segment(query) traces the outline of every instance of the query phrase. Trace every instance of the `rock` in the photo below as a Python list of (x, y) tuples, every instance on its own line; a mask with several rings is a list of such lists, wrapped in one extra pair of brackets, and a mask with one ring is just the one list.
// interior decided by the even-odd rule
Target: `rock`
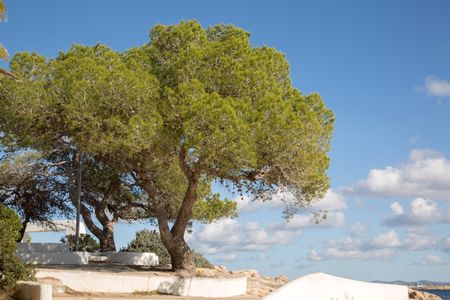
[(217, 271), (215, 269), (201, 268), (197, 268), (195, 271), (195, 276), (198, 277), (217, 277)]
[(287, 276), (281, 275), (279, 275), (274, 278), (275, 280), (275, 281), (283, 283), (287, 283), (289, 280)]
[(217, 272), (224, 273), (228, 273), (228, 271), (226, 267), (224, 266), (214, 266), (214, 268)]
[(249, 278), (259, 278), (260, 276), (258, 272), (258, 271), (249, 269), (251, 270), (232, 271), (231, 272), (232, 275), (239, 276), (243, 276)]
[(409, 299), (412, 300), (442, 300), (442, 298), (436, 295), (432, 294), (422, 291), (418, 291), (413, 289), (409, 289)]

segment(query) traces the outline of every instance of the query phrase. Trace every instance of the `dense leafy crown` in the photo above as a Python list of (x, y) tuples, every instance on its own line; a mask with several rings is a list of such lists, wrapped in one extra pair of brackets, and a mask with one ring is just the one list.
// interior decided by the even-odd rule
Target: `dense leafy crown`
[(11, 70), (23, 80), (19, 82), (3, 78), (0, 96), (6, 105), (0, 114), (0, 121), (5, 130), (40, 148), (45, 148), (60, 140), (69, 141), (86, 152), (105, 156), (122, 164), (125, 168), (150, 170), (162, 191), (170, 182), (183, 180), (179, 159), (180, 152), (186, 155), (188, 169), (198, 171), (207, 182), (214, 180), (231, 183), (244, 191), (249, 190), (257, 194), (282, 188), (290, 190), (301, 205), (322, 195), (328, 187), (326, 172), (334, 118), (331, 110), (327, 109), (319, 94), (304, 95), (291, 85), (289, 66), (283, 54), (270, 47), (253, 47), (249, 40), (249, 33), (230, 25), (220, 25), (205, 29), (196, 21), (189, 21), (170, 26), (157, 25), (150, 31), (150, 42), (146, 45), (120, 54), (102, 45), (90, 47), (76, 46), (54, 59), (48, 60), (36, 54), (24, 53), (16, 54), (11, 63)]
[(17, 214), (13, 211), (0, 204), (0, 299), (8, 298), (14, 290), (15, 283), (19, 280), (30, 280), (33, 275), (33, 271), (23, 264), (15, 255), (16, 244), (15, 242), (19, 235), (19, 230), (23, 227)]

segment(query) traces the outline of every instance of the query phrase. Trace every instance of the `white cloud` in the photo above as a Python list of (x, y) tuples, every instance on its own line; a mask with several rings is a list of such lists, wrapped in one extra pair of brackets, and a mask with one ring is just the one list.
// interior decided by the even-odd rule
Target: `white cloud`
[(214, 255), (214, 259), (217, 261), (224, 262), (236, 262), (237, 260), (237, 254), (235, 253), (222, 253), (224, 254), (219, 254), (215, 256)]
[(320, 261), (324, 258), (321, 255), (314, 250), (310, 251), (310, 252), (308, 256), (308, 259), (312, 261)]
[(404, 214), (404, 212), (403, 207), (397, 202), (395, 202), (391, 204), (390, 207), (394, 215), (400, 215)]
[[(345, 207), (345, 203), (342, 198), (332, 193), (328, 193), (329, 196), (323, 205), (329, 207), (331, 211), (327, 212), (325, 220), (321, 221), (321, 217), (309, 212), (298, 214), (294, 214), (291, 218), (270, 224), (265, 227), (261, 226), (258, 222), (239, 222), (234, 219), (226, 219), (220, 220), (214, 223), (203, 225), (194, 231), (187, 239), (190, 245), (195, 249), (202, 253), (210, 255), (215, 255), (237, 251), (263, 251), (275, 245), (282, 245), (290, 243), (295, 237), (301, 235), (303, 229), (310, 228), (333, 228), (345, 225), (345, 214), (341, 211), (333, 211), (336, 209)], [(244, 205), (250, 205), (246, 201)]]
[(368, 228), (368, 226), (369, 225), (358, 222), (350, 227), (350, 233), (352, 236), (359, 237), (364, 235)]
[(238, 212), (242, 214), (242, 213), (253, 212), (258, 210), (264, 207), (280, 208), (283, 207), (283, 203), (274, 201), (267, 201), (263, 202), (258, 200), (254, 201), (250, 196), (246, 195), (234, 200), (238, 203), (237, 204)]
[(436, 223), (450, 223), (450, 213), (440, 208), (437, 203), (431, 200), (419, 197), (411, 202), (410, 206), (409, 211), (405, 212), (402, 206), (397, 202), (392, 203), (390, 206), (393, 214), (382, 221), (382, 225), (383, 224), (390, 227), (409, 226), (415, 226)]
[(427, 265), (440, 265), (444, 263), (444, 261), (442, 257), (438, 255), (428, 254), (422, 260), (422, 264)]
[[(376, 238), (378, 241), (371, 239), (345, 238), (337, 240), (330, 240), (322, 252), (317, 252), (313, 250), (316, 257), (320, 257), (322, 259), (360, 259), (364, 260), (390, 257), (395, 254), (395, 247), (385, 247), (387, 244), (392, 245), (398, 241), (392, 240), (382, 240), (385, 239), (382, 234)], [(309, 258), (310, 260), (313, 258), (310, 254)]]
[(312, 207), (315, 209), (325, 211), (332, 211), (345, 210), (347, 207), (346, 203), (343, 196), (335, 191), (331, 189), (329, 189), (323, 198), (312, 202)]
[(387, 249), (380, 249), (368, 251), (354, 250), (350, 250), (344, 251), (338, 248), (331, 247), (326, 250), (326, 255), (328, 258), (345, 259), (360, 259), (364, 260), (384, 258), (390, 257), (394, 255), (394, 251)]
[(444, 240), (442, 243), (442, 250), (445, 252), (449, 252), (450, 254), (450, 237), (449, 237), (445, 239)]
[(392, 230), (388, 232), (381, 233), (376, 236), (369, 238), (354, 238), (348, 237), (341, 239), (329, 241), (321, 251), (313, 250), (308, 254), (308, 259), (314, 261), (329, 259), (358, 259), (365, 260), (386, 258), (406, 250), (420, 251), (427, 250), (433, 250), (445, 251), (447, 246), (450, 252), (450, 240), (444, 241), (432, 235), (428, 231), (421, 229), (416, 230), (409, 230), (402, 240), (396, 232)]
[(420, 228), (415, 229), (409, 229), (407, 234), (405, 238), (402, 243), (403, 243), (403, 248), (410, 250), (429, 250), (437, 248), (439, 242), (439, 238), (430, 234), (426, 229)]
[(382, 169), (373, 169), (369, 171), (367, 178), (350, 187), (344, 188), (341, 192), (352, 194), (366, 195), (380, 197), (419, 197), (423, 197), (437, 199), (450, 199), (450, 161), (440, 153), (427, 149), (416, 149), (411, 151), (409, 161), (405, 164), (395, 167), (389, 166)]
[(374, 237), (371, 243), (377, 248), (394, 248), (398, 247), (402, 244), (401, 243), (396, 232), (392, 230), (388, 232), (377, 235), (379, 236)]
[[(243, 213), (252, 212), (260, 209), (264, 207), (269, 208), (273, 208), (282, 209), (286, 207), (286, 203), (291, 203), (295, 201), (294, 197), (290, 192), (281, 191), (273, 195), (271, 199), (267, 201), (254, 201), (250, 196), (246, 195), (235, 200), (238, 205), (238, 212)], [(323, 198), (316, 200), (312, 201), (310, 207), (315, 210), (330, 211), (345, 210), (347, 207), (343, 196), (337, 192), (331, 189), (329, 189)]]
[(268, 228), (279, 230), (295, 231), (307, 228), (329, 228), (340, 227), (345, 224), (345, 216), (343, 212), (338, 211), (336, 212), (330, 212), (326, 214), (326, 218), (322, 221), (320, 217), (317, 217), (312, 214), (296, 214), (291, 218), (285, 221), (269, 224)]
[(300, 235), (302, 231), (296, 230), (274, 229), (269, 231), (256, 222), (248, 222), (240, 223), (236, 220), (232, 219), (224, 219), (214, 223), (204, 225), (190, 235), (188, 235), (188, 242), (195, 249), (204, 254), (210, 254), (229, 253), (235, 251), (260, 251), (265, 250), (274, 245), (281, 245), (289, 243), (294, 237)]
[(425, 79), (425, 87), (427, 95), (431, 96), (442, 97), (450, 97), (450, 84), (448, 81), (440, 79), (436, 77), (432, 76), (427, 76)]

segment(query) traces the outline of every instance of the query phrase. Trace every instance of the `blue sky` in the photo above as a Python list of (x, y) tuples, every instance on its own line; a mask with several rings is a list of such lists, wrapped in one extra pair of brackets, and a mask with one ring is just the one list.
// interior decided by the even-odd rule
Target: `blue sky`
[[(308, 211), (297, 215), (287, 224), (281, 217), (281, 207), (276, 199), (265, 206), (240, 200), (240, 218), (206, 226), (195, 226), (194, 234), (188, 237), (192, 246), (202, 251), (216, 264), (224, 264), (231, 268), (254, 268), (267, 275), (285, 274), (292, 278), (318, 271), (365, 280), (415, 280), (422, 279), (450, 281), (450, 138), (450, 2), (444, 0), (428, 1), (133, 1), (5, 1), (8, 8), (8, 22), (0, 24), (1, 41), (13, 55), (17, 51), (35, 51), (52, 58), (75, 43), (90, 44), (102, 42), (119, 51), (148, 42), (148, 30), (157, 23), (170, 24), (194, 18), (205, 26), (229, 22), (250, 32), (252, 44), (272, 46), (285, 53), (290, 63), (294, 85), (305, 93), (319, 92), (328, 106), (334, 110), (336, 118), (330, 169), (331, 189), (325, 200), (315, 206), (329, 211), (329, 220), (318, 226), (310, 224)], [(125, 245), (134, 235), (134, 230), (146, 228), (147, 224), (118, 224), (116, 237), (119, 247)], [(49, 236), (36, 234), (35, 241), (45, 239)]]

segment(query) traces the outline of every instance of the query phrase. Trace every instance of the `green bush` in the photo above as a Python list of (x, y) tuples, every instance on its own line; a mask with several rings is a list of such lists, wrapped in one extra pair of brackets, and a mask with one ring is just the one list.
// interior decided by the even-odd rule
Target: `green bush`
[[(171, 264), (171, 259), (169, 254), (162, 242), (160, 236), (158, 232), (154, 230), (144, 230), (136, 232), (136, 237), (129, 243), (127, 247), (120, 251), (133, 252), (152, 252), (158, 255), (159, 259), (160, 265), (167, 265)], [(193, 250), (193, 255), (196, 268), (214, 268), (213, 264), (212, 264), (201, 254)]]
[(193, 255), (194, 261), (196, 268), (203, 268), (214, 269), (214, 265), (200, 253), (195, 251), (193, 251)]
[[(80, 234), (79, 239), (79, 251), (93, 252), (99, 250), (100, 246), (98, 242), (88, 234)], [(68, 245), (70, 251), (75, 251), (75, 235), (66, 235), (65, 237), (61, 238), (61, 242)]]
[(21, 262), (15, 255), (16, 241), (20, 235), (19, 231), (22, 227), (22, 224), (17, 214), (13, 211), (0, 204), (0, 296), (9, 297), (13, 292), (17, 280), (31, 280), (33, 276), (33, 270)]

